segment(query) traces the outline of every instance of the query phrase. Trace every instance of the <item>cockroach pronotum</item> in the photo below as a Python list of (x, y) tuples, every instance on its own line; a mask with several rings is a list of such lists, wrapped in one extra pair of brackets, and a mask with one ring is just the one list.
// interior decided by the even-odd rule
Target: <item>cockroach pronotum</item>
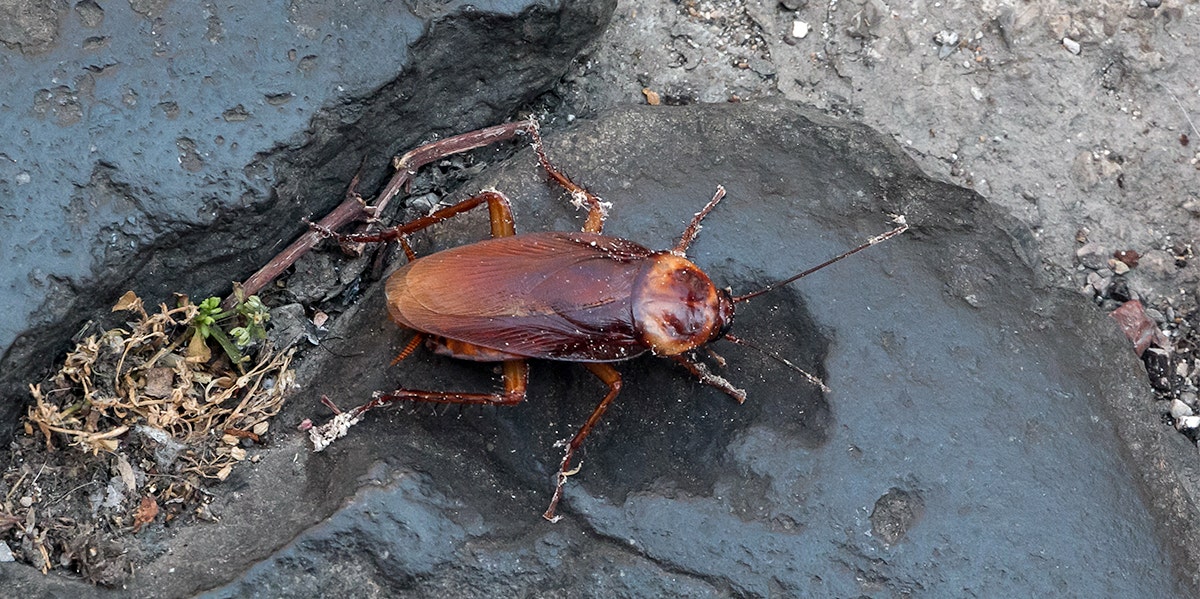
[[(635, 242), (602, 234), (609, 204), (571, 180), (547, 159), (535, 121), (507, 130), (529, 134), (538, 161), (551, 178), (569, 193), (574, 204), (589, 211), (581, 232), (516, 233), (509, 199), (497, 190), (488, 190), (425, 216), (377, 233), (338, 235), (325, 229), (321, 233), (344, 242), (399, 241), (410, 261), (387, 278), (385, 290), (390, 319), (416, 334), (397, 359), (408, 356), (423, 338), (435, 353), (465, 360), (502, 363), (504, 386), (500, 393), (476, 393), (403, 389), (377, 394), (369, 403), (338, 415), (332, 421), (310, 432), (318, 451), (343, 434), (365, 411), (392, 401), (496, 405), (515, 405), (526, 397), (529, 358), (581, 363), (605, 384), (609, 390), (567, 445), (557, 474), (554, 494), (543, 517), (552, 522), (577, 450), (621, 390), (621, 376), (612, 364), (647, 353), (672, 359), (699, 380), (744, 403), (746, 395), (691, 354), (718, 339), (749, 345), (729, 333), (735, 305), (787, 284), (907, 230), (903, 217), (894, 217), (897, 227), (817, 266), (753, 292), (735, 296), (730, 289), (719, 287), (685, 255), (703, 220), (726, 195), (722, 186), (685, 228), (678, 243), (669, 250), (653, 251)], [(489, 212), (492, 238), (417, 258), (407, 244), (406, 236), (486, 203)], [(825, 390), (824, 384), (778, 355), (765, 353), (805, 375), (809, 381)]]

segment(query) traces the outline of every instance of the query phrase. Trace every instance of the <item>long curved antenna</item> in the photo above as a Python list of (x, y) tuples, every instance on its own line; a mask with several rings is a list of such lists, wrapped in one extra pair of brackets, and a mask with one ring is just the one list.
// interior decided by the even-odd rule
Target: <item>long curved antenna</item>
[(770, 284), (759, 290), (732, 298), (734, 303), (743, 302), (778, 288), (822, 269), (871, 246), (896, 236), (906, 231), (909, 227), (903, 215), (894, 215), (892, 220), (900, 226), (888, 232), (871, 238), (864, 244), (828, 260), (816, 266), (784, 280)]
[(826, 393), (830, 393), (831, 389), (825, 385), (823, 381), (818, 377), (800, 368), (785, 358), (771, 351), (765, 349), (733, 335), (726, 333), (723, 338), (736, 344), (745, 346), (758, 351), (794, 370), (802, 375), (812, 384)]

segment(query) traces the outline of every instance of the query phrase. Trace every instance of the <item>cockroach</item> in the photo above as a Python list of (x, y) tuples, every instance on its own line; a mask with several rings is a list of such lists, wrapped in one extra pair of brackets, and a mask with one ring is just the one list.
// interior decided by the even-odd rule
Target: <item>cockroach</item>
[[(722, 186), (685, 228), (678, 243), (668, 250), (654, 251), (632, 241), (602, 234), (609, 204), (574, 182), (548, 160), (535, 121), (521, 129), (530, 136), (537, 159), (550, 178), (569, 193), (575, 206), (588, 209), (582, 232), (516, 233), (510, 200), (498, 190), (487, 190), (425, 216), (380, 232), (340, 235), (314, 227), (341, 242), (399, 241), (410, 261), (387, 278), (385, 288), (388, 313), (395, 323), (416, 333), (395, 361), (412, 353), (423, 338), (435, 353), (460, 359), (503, 364), (503, 391), (491, 393), (452, 392), (403, 389), (377, 394), (369, 403), (344, 413), (310, 433), (319, 450), (338, 437), (366, 411), (388, 402), (407, 401), (453, 404), (516, 405), (526, 398), (529, 358), (581, 363), (608, 387), (607, 393), (565, 447), (550, 504), (543, 517), (553, 522), (561, 518), (555, 514), (574, 456), (621, 389), (621, 376), (613, 364), (648, 353), (671, 359), (703, 383), (719, 389), (740, 403), (746, 400), (745, 392), (711, 371), (691, 354), (719, 339), (750, 345), (729, 333), (737, 304), (781, 287), (908, 229), (902, 217), (895, 217), (897, 227), (819, 265), (750, 293), (735, 296), (729, 288), (720, 288), (685, 255), (702, 222), (726, 194)], [(492, 238), (417, 258), (407, 243), (408, 235), (484, 204), (489, 210)], [(771, 352), (765, 353), (804, 374), (812, 383), (826, 389), (818, 379)]]

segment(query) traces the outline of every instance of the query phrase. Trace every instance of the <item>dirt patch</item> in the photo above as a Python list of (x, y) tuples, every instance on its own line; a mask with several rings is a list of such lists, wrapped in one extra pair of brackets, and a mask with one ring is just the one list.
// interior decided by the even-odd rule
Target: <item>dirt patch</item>
[[(265, 441), (270, 419), (280, 410), (293, 376), (288, 369), (293, 352), (276, 352), (266, 343), (251, 344), (264, 328), (266, 309), (254, 298), (226, 312), (213, 299), (196, 306), (182, 296), (177, 306), (149, 313), (131, 291), (112, 309), (134, 316), (127, 326), (85, 336), (68, 354), (58, 371), (30, 389), (34, 401), (23, 424), (25, 435), (16, 438), (0, 483), (2, 539), (14, 558), (43, 570), (64, 569), (75, 571), (91, 582), (111, 586), (124, 582), (152, 545), (129, 540), (152, 524), (188, 520), (214, 520), (206, 507), (212, 496), (210, 486), (227, 478), (238, 463), (256, 460), (251, 448)], [(227, 334), (220, 322), (238, 320)], [(166, 532), (160, 526), (144, 534), (159, 536)]]

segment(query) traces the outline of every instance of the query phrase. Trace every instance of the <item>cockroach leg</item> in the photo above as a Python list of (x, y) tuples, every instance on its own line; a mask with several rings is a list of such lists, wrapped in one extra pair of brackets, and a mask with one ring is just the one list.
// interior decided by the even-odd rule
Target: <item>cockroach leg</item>
[(443, 404), (508, 405), (516, 405), (525, 399), (528, 380), (528, 368), (525, 360), (508, 360), (503, 363), (504, 381), (504, 391), (500, 393), (463, 393), (400, 389), (387, 394), (378, 393), (371, 401), (348, 411), (342, 411), (326, 397), (322, 396), (322, 403), (335, 412), (335, 417), (321, 426), (315, 426), (308, 430), (315, 451), (321, 451), (338, 438), (346, 435), (350, 427), (358, 423), (366, 412), (390, 402), (407, 401)]
[(532, 147), (543, 169), (561, 186), (571, 195), (573, 205), (579, 208), (587, 206), (589, 213), (582, 230), (586, 232), (601, 233), (611, 203), (606, 202), (591, 192), (571, 181), (568, 176), (550, 162), (545, 153), (536, 121), (530, 120), (527, 131), (532, 141)]
[(425, 337), (424, 333), (417, 332), (409, 341), (397, 356), (391, 361), (390, 366), (394, 366), (411, 355), (416, 349)]
[[(498, 142), (509, 140), (530, 129), (530, 122), (514, 122), (486, 128), (429, 143), (408, 152), (394, 161), (397, 170), (370, 210), (376, 217), (400, 191), (408, 188), (414, 175), (420, 167), (454, 154), (475, 149)], [(246, 295), (256, 294), (295, 263), (302, 256), (327, 235), (311, 230), (302, 235), (244, 282), (242, 286)], [(343, 202), (321, 220), (319, 224), (331, 231), (369, 215), (368, 210), (358, 197), (353, 185)], [(232, 295), (224, 300), (223, 305), (227, 310), (235, 304), (236, 300)]]
[(443, 404), (504, 405), (516, 405), (525, 399), (528, 381), (528, 367), (525, 360), (508, 360), (503, 363), (504, 391), (500, 393), (484, 393), (448, 392), (401, 389), (380, 395), (357, 410), (359, 414), (384, 404), (399, 401), (408, 401)]
[(562, 496), (563, 488), (567, 478), (578, 472), (578, 469), (571, 470), (571, 461), (574, 454), (582, 444), (587, 435), (598, 422), (621, 389), (621, 378), (619, 372), (610, 365), (603, 363), (583, 363), (586, 367), (604, 383), (609, 387), (609, 391), (597, 406), (587, 421), (579, 430), (567, 445), (563, 459), (556, 477), (556, 487), (550, 505), (542, 517), (551, 522), (557, 522), (561, 517), (555, 515), (556, 508)]
[(701, 221), (710, 213), (726, 194), (726, 191), (723, 186), (718, 185), (713, 197), (705, 206), (701, 211), (695, 214), (692, 220), (681, 236), (680, 242), (671, 250), (671, 253), (680, 257), (685, 257), (687, 249), (697, 236), (701, 228)]
[(685, 368), (702, 383), (713, 387), (729, 395), (740, 404), (746, 400), (746, 394), (744, 390), (735, 387), (726, 379), (710, 371), (706, 365), (699, 362), (694, 362), (681, 354), (670, 358)]
[(322, 234), (341, 242), (378, 242), (402, 239), (406, 235), (419, 231), (476, 207), (486, 202), (488, 205), (493, 235), (498, 237), (514, 235), (514, 228), (511, 204), (507, 197), (495, 190), (487, 190), (450, 206), (436, 211), (432, 214), (376, 233), (360, 234), (337, 234), (317, 224), (309, 225)]
[(716, 362), (719, 367), (724, 368), (727, 366), (726, 360), (719, 354), (709, 346), (705, 346), (704, 348), (707, 354)]
[(415, 261), (417, 257), (408, 241), (407, 236), (400, 236), (397, 240), (408, 261), (410, 262)]

